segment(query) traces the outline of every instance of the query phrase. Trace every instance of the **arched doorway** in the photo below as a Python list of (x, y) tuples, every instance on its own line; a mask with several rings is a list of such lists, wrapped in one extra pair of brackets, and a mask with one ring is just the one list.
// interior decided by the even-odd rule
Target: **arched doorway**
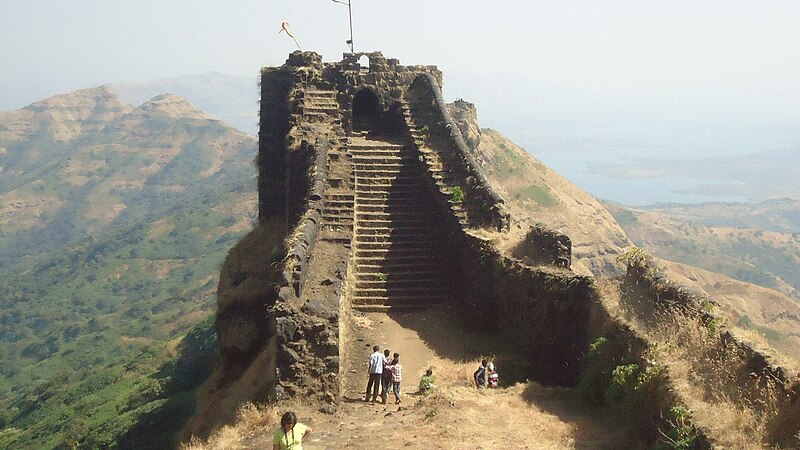
[(374, 129), (380, 122), (382, 114), (382, 110), (378, 96), (370, 89), (362, 89), (355, 94), (352, 105), (352, 123), (353, 131), (369, 131)]

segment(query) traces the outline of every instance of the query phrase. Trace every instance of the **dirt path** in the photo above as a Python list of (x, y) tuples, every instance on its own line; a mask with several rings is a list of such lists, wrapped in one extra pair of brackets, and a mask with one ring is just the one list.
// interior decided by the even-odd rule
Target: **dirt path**
[[(471, 378), (480, 357), (494, 355), (503, 382), (505, 367), (510, 368), (506, 373), (523, 370), (524, 358), (494, 337), (477, 333), (466, 333), (453, 324), (454, 309), (426, 310), (427, 312), (353, 315), (348, 333), (350, 345), (346, 352), (343, 400), (336, 414), (328, 415), (319, 412), (316, 405), (298, 403), (279, 405), (280, 410), (294, 409), (302, 421), (315, 429), (304, 444), (306, 450), (358, 449), (499, 449), (634, 448), (621, 431), (610, 430), (574, 404), (568, 389), (544, 387), (534, 382), (520, 382), (494, 390), (477, 391), (471, 384)], [(394, 405), (391, 397), (388, 405), (363, 403), (367, 378), (364, 367), (374, 344), (400, 353), (404, 373), (402, 405)], [(439, 389), (428, 397), (414, 395), (419, 377), (428, 367), (433, 367)], [(266, 438), (249, 440), (248, 448), (267, 448)]]

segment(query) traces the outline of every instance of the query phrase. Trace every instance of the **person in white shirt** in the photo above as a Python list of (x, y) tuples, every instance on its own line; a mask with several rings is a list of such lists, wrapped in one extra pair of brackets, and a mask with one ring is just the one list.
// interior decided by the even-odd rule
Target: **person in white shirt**
[(379, 346), (373, 346), (374, 353), (369, 358), (369, 379), (366, 391), (365, 402), (370, 401), (370, 392), (372, 389), (372, 404), (376, 402), (378, 395), (384, 366), (387, 362), (385, 356), (380, 351)]

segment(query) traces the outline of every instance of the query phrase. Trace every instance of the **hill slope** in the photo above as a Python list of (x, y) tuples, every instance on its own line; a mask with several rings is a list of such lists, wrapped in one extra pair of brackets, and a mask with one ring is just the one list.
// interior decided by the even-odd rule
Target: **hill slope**
[[(255, 172), (251, 162), (256, 152), (255, 139), (211, 118), (181, 98), (170, 94), (156, 97), (135, 108), (121, 103), (111, 91), (102, 87), (49, 98), (17, 111), (0, 113), (0, 199), (0, 357), (0, 409), (6, 411), (0, 418), (0, 443), (18, 447), (55, 448), (70, 439), (85, 445), (110, 446), (144, 416), (172, 403), (165, 395), (174, 383), (174, 363), (167, 364), (186, 332), (212, 313), (218, 267), (229, 247), (252, 226), (256, 213)], [(202, 381), (202, 368), (194, 368), (199, 379), (184, 380), (182, 390)], [(209, 322), (195, 332), (202, 336), (211, 326)], [(180, 405), (191, 406), (190, 395)]]
[(540, 162), (528, 152), (516, 145), (496, 131), (483, 128), (477, 151), (483, 161), (483, 167), (488, 178), (506, 200), (513, 216), (527, 224), (540, 223), (568, 235), (572, 239), (574, 269), (577, 273), (599, 275), (614, 275), (620, 270), (615, 258), (631, 243), (609, 212), (593, 197)]
[(642, 209), (628, 209), (612, 205), (608, 207), (633, 241), (638, 245), (646, 248), (659, 257), (720, 273), (739, 280), (776, 290), (796, 300), (800, 300), (800, 234), (792, 223), (792, 216), (796, 214), (797, 203), (792, 201), (773, 201), (765, 204), (708, 205), (701, 207), (680, 206)]

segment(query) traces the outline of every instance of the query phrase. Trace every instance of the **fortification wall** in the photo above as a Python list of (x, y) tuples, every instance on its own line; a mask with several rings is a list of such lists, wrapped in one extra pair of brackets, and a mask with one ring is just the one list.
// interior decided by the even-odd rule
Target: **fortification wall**
[[(437, 80), (431, 74), (420, 74), (414, 81), (405, 95), (405, 100), (410, 106), (414, 121), (419, 125), (425, 125), (427, 136), (424, 140), (427, 147), (437, 153), (445, 171), (449, 172), (451, 180), (458, 185), (463, 194), (463, 206), (467, 213), (467, 219), (472, 226), (495, 228), (499, 230), (506, 229), (509, 224), (509, 218), (503, 207), (504, 202), (502, 198), (491, 186), (462, 136), (457, 123), (451, 117), (449, 108), (444, 100)], [(447, 196), (452, 192), (442, 192)]]
[(523, 261), (527, 264), (534, 266), (541, 265), (545, 265), (559, 267), (567, 269), (571, 268), (571, 263), (572, 245), (569, 237), (561, 233), (549, 229), (542, 225), (538, 224), (531, 227), (524, 239), (515, 246), (511, 251), (512, 256)]
[[(714, 311), (715, 303), (668, 279), (653, 260), (645, 255), (629, 258), (623, 287), (635, 301), (646, 304), (650, 309), (650, 319), (656, 323), (665, 314), (679, 314), (704, 325), (714, 338), (706, 357), (724, 366), (724, 376), (715, 377), (714, 383), (706, 385), (710, 395), (722, 393), (732, 401), (745, 404), (766, 417), (769, 444), (785, 445), (795, 442), (795, 438), (800, 431), (800, 380), (798, 376), (775, 364), (772, 357), (736, 336), (735, 331), (728, 329)], [(643, 319), (648, 320), (646, 312)]]
[[(577, 276), (566, 268), (540, 266), (561, 265), (570, 252), (569, 238), (537, 226), (511, 254), (505, 254), (474, 232), (476, 228), (508, 229), (510, 219), (504, 210), (502, 198), (490, 187), (441, 95), (441, 73), (433, 66), (406, 67), (377, 53), (369, 55), (373, 62), (366, 72), (355, 63), (359, 55), (347, 55), (341, 64), (322, 64), (318, 54), (294, 52), (283, 67), (263, 70), (259, 160), (259, 232), (242, 241), (227, 259), (220, 282), (217, 327), (221, 353), (215, 374), (205, 387), (198, 413), (188, 431), (201, 435), (230, 419), (237, 403), (243, 400), (271, 400), (280, 394), (317, 396), (332, 402), (338, 398), (339, 341), (338, 303), (309, 302), (302, 297), (319, 235), (327, 176), (326, 158), (352, 126), (352, 101), (359, 90), (370, 89), (377, 94), (384, 111), (414, 103), (413, 118), (428, 128), (425, 143), (435, 151), (464, 194), (462, 201), (454, 201), (452, 186), (440, 186), (426, 157), (418, 160), (418, 173), (425, 182), (427, 198), (419, 203), (430, 206), (442, 246), (452, 252), (452, 270), (459, 306), (475, 326), (495, 330), (517, 343), (533, 363), (530, 377), (547, 384), (602, 387), (602, 402), (633, 398), (653, 437), (666, 407), (673, 404), (666, 372), (653, 373), (642, 394), (626, 391), (607, 394), (614, 371), (622, 364), (636, 365), (637, 375), (648, 370), (647, 343), (608, 313), (591, 278)], [(303, 121), (303, 97), (309, 86), (336, 91), (341, 122), (309, 123)], [(396, 116), (408, 142), (416, 142), (402, 114)], [(346, 275), (346, 265), (336, 270), (340, 283)], [(454, 207), (463, 201), (466, 218)], [(601, 352), (596, 344), (601, 338), (608, 344)], [(247, 259), (247, 267), (236, 261)], [(248, 254), (247, 248), (261, 249)]]

